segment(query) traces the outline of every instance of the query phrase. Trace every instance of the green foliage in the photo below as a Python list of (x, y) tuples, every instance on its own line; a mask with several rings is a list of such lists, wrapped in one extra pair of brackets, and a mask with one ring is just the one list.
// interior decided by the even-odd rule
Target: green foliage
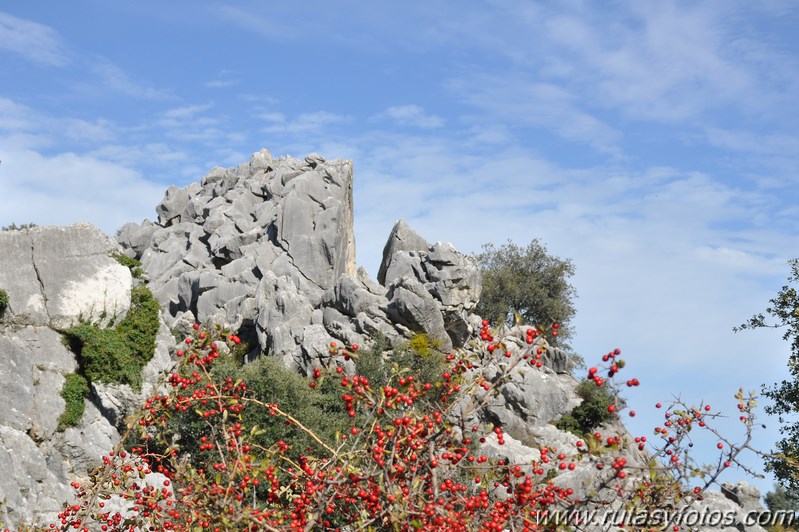
[(0, 231), (14, 231), (32, 228), (37, 227), (37, 224), (33, 223), (27, 223), (18, 225), (14, 223), (9, 224), (11, 225), (3, 226)]
[(446, 365), (445, 355), (438, 350), (440, 342), (430, 339), (425, 333), (417, 333), (406, 343), (400, 343), (392, 347), (387, 338), (379, 333), (374, 337), (371, 347), (360, 352), (356, 365), (357, 374), (368, 378), (373, 387), (381, 387), (388, 384), (393, 376), (403, 372), (413, 374), (418, 381), (431, 383), (441, 380), (441, 375)]
[(386, 384), (390, 377), (391, 366), (388, 360), (385, 356), (386, 352), (391, 351), (391, 344), (386, 336), (378, 332), (374, 337), (371, 346), (367, 349), (363, 349), (358, 352), (358, 358), (356, 362), (356, 370), (358, 374), (367, 378), (375, 387)]
[[(317, 434), (324, 441), (334, 445), (337, 432), (344, 432), (354, 421), (343, 408), (340, 398), (341, 388), (336, 378), (323, 379), (314, 390), (309, 387), (309, 381), (294, 371), (283, 366), (273, 357), (263, 356), (241, 367), (233, 356), (224, 356), (217, 360), (212, 371), (214, 380), (223, 381), (228, 378), (237, 381), (241, 380), (247, 383), (247, 397), (268, 404), (275, 404), (290, 411), (294, 418)], [(286, 455), (295, 458), (308, 452), (309, 448), (319, 451), (316, 443), (304, 432), (288, 424), (284, 417), (264, 415), (264, 409), (253, 406), (242, 411), (240, 422), (248, 428), (257, 430), (253, 442), (267, 449), (282, 440), (290, 447)], [(169, 421), (170, 429), (181, 436), (179, 443), (183, 451), (190, 453), (201, 463), (210, 454), (199, 450), (200, 438), (207, 434), (211, 425), (193, 410), (175, 413)]]
[[(247, 346), (218, 359), (212, 371), (215, 380), (243, 381), (247, 383), (247, 396), (266, 404), (276, 404), (330, 445), (335, 444), (337, 433), (344, 434), (354, 425), (364, 420), (349, 417), (340, 398), (342, 389), (337, 375), (328, 375), (318, 380), (314, 389), (310, 388), (308, 379), (285, 367), (272, 357), (263, 356), (250, 363), (242, 365), (242, 354), (250, 350)], [(444, 355), (437, 351), (437, 343), (420, 333), (404, 344), (392, 347), (386, 336), (376, 335), (370, 348), (359, 351), (356, 362), (356, 374), (368, 378), (373, 389), (378, 389), (390, 383), (399, 374), (412, 373), (420, 382), (439, 382), (446, 362)], [(311, 449), (318, 451), (318, 444), (303, 431), (286, 424), (285, 418), (265, 416), (262, 409), (253, 408), (244, 409), (240, 422), (250, 429), (257, 427), (255, 443), (268, 448), (281, 440), (290, 446), (287, 455), (295, 458)], [(174, 414), (169, 421), (170, 429), (181, 436), (180, 447), (202, 462), (207, 453), (199, 450), (200, 438), (208, 433), (210, 424), (193, 410)]]
[(133, 277), (136, 279), (142, 278), (144, 274), (144, 271), (141, 266), (141, 262), (138, 260), (127, 256), (121, 253), (115, 253), (111, 256), (120, 263), (120, 264), (129, 268)]
[(59, 419), (59, 426), (61, 429), (77, 425), (82, 417), (84, 410), (84, 398), (89, 394), (89, 387), (85, 378), (81, 375), (77, 373), (73, 373), (66, 376), (66, 379), (61, 391), (61, 395), (66, 403), (65, 408)]
[[(785, 515), (785, 513), (794, 512), (799, 517), (799, 497), (786, 491), (784, 487), (779, 484), (775, 484), (773, 491), (769, 491), (764, 497), (767, 509), (771, 512), (778, 515)], [(796, 531), (795, 525), (799, 522), (799, 520), (795, 519), (790, 523), (795, 526), (784, 526), (780, 523), (767, 527), (768, 532), (783, 532)]]
[(799, 512), (799, 496), (787, 492), (785, 488), (779, 484), (775, 484), (773, 491), (769, 491), (764, 497), (766, 505), (769, 511), (774, 512), (782, 510), (793, 511)]
[(770, 387), (764, 385), (762, 394), (773, 402), (765, 408), (766, 413), (778, 416), (781, 425), (780, 432), (783, 438), (776, 443), (777, 451), (776, 456), (766, 459), (766, 470), (774, 472), (776, 479), (790, 492), (799, 493), (799, 409), (799, 293), (794, 285), (799, 284), (799, 258), (789, 261), (791, 271), (787, 285), (783, 286), (775, 298), (771, 299), (769, 307), (765, 311), (774, 322), (770, 321), (765, 314), (759, 313), (732, 330), (736, 331), (760, 328), (784, 328), (783, 339), (790, 342), (791, 352), (788, 362), (788, 366), (791, 378), (775, 384)]
[(3, 316), (2, 315), (8, 306), (9, 301), (9, 297), (7, 292), (5, 290), (1, 289), (0, 290), (0, 316)]
[(576, 407), (569, 413), (563, 415), (555, 424), (559, 429), (569, 431), (581, 437), (586, 438), (598, 427), (608, 422), (614, 418), (614, 414), (608, 411), (608, 406), (614, 403), (614, 398), (607, 386), (597, 386), (593, 380), (584, 380), (578, 386), (576, 390), (577, 395), (582, 399), (582, 403)]
[(475, 256), (482, 271), (482, 295), (476, 310), (477, 314), (494, 323), (504, 322), (511, 325), (518, 319), (523, 323), (546, 327), (554, 323), (560, 323), (559, 339), (567, 340), (572, 332), (568, 324), (575, 312), (573, 301), (576, 292), (567, 279), (574, 274), (574, 266), (570, 260), (564, 260), (548, 254), (545, 245), (534, 239), (525, 249), (509, 241), (497, 249), (493, 244), (484, 244), (482, 253)]
[(92, 382), (104, 382), (130, 385), (137, 390), (141, 387), (141, 370), (151, 358), (154, 352), (159, 324), (158, 318), (159, 306), (149, 289), (141, 285), (131, 290), (131, 306), (125, 318), (113, 328), (102, 329), (96, 324), (83, 322), (63, 333), (66, 343), (76, 354), (84, 375)]

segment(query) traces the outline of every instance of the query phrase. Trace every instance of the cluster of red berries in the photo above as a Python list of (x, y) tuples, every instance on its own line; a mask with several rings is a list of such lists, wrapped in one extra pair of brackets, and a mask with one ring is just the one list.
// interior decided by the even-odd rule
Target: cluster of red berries
[[(502, 446), (508, 437), (499, 425), (484, 421), (479, 410), (524, 363), (542, 369), (547, 332), (531, 327), (521, 334), (527, 347), (517, 354), (495, 335), (485, 320), (479, 334), (486, 347), (480, 356), (502, 369), (499, 375), (485, 376), (481, 365), (464, 352), (446, 355), (447, 365), (436, 382), (421, 382), (416, 376), (400, 372), (389, 383), (373, 387), (367, 378), (352, 373), (352, 364), (342, 364), (357, 357), (358, 347), (329, 343), (329, 361), (310, 371), (309, 386), (315, 388), (325, 378), (335, 378), (341, 387), (340, 402), (354, 423), (336, 442), (324, 442), (276, 404), (262, 403), (249, 396), (246, 383), (217, 378), (210, 369), (223, 353), (222, 342), (235, 347), (241, 340), (234, 334), (198, 325), (177, 354), (179, 365), (165, 380), (166, 388), (148, 398), (135, 425), (143, 436), (130, 452), (110, 453), (89, 483), (74, 483), (77, 502), (66, 507), (52, 529), (122, 531), (141, 529), (185, 531), (204, 530), (340, 530), (357, 527), (437, 531), (555, 530), (539, 526), (541, 514), (590, 503), (576, 499), (574, 489), (560, 487), (553, 477), (577, 470), (584, 463), (596, 465), (598, 486), (609, 485), (629, 500), (656, 500), (653, 494), (662, 488), (662, 475), (629, 481), (634, 472), (621, 452), (629, 445), (644, 450), (647, 439), (595, 433), (592, 438), (577, 441), (575, 450), (542, 447), (537, 460), (523, 464), (489, 458), (479, 448), (491, 439)], [(284, 417), (288, 425), (315, 438), (321, 453), (298, 454), (282, 439), (265, 449), (252, 440), (257, 427), (246, 427), (240, 419), (244, 408), (262, 408), (265, 415)], [(680, 478), (687, 432), (694, 424), (704, 428), (710, 406), (667, 410), (663, 426), (656, 429), (663, 446), (655, 451)], [(196, 415), (206, 431), (198, 435), (198, 456), (189, 456), (181, 450), (179, 435), (169, 433), (169, 421), (173, 415)], [(602, 356), (602, 365), (588, 369), (588, 376), (595, 384), (617, 390), (615, 380), (624, 365), (618, 348)], [(741, 396), (738, 408), (750, 428), (752, 403)], [(106, 511), (106, 503), (113, 497), (126, 502), (125, 511)], [(719, 442), (718, 449), (729, 454), (723, 466), (728, 468), (736, 450)], [(154, 472), (166, 475), (159, 486), (144, 481)], [(607, 408), (614, 414), (625, 407), (618, 399)], [(554, 323), (547, 334), (556, 338), (560, 327)], [(627, 387), (639, 386), (638, 379), (627, 379)], [(705, 488), (691, 488), (691, 493), (698, 497)]]

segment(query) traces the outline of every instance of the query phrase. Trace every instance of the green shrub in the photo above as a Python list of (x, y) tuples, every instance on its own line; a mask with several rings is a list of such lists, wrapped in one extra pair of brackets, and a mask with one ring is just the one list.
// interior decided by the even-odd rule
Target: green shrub
[[(341, 400), (340, 378), (334, 373), (316, 381), (316, 387), (312, 389), (308, 379), (283, 366), (275, 358), (263, 356), (248, 364), (242, 365), (242, 354), (250, 350), (245, 348), (218, 359), (212, 371), (214, 378), (218, 382), (228, 379), (247, 382), (247, 396), (267, 404), (276, 404), (291, 412), (292, 416), (330, 445), (335, 445), (337, 434), (345, 433), (362, 419), (350, 417)], [(392, 348), (386, 336), (376, 335), (370, 348), (359, 351), (356, 363), (356, 374), (368, 378), (374, 391), (390, 383), (398, 385), (393, 376), (411, 372), (419, 379), (425, 382), (440, 381), (446, 358), (425, 335), (419, 334), (406, 343)], [(296, 457), (317, 448), (318, 444), (304, 432), (286, 423), (285, 418), (264, 416), (261, 409), (250, 407), (241, 412), (241, 423), (250, 429), (257, 427), (256, 444), (269, 447), (281, 440), (289, 445), (288, 456)], [(195, 411), (175, 412), (168, 422), (171, 431), (181, 435), (180, 447), (202, 463), (208, 453), (199, 449), (201, 436), (208, 436), (209, 423)], [(383, 354), (389, 350), (392, 354), (384, 358)]]
[(562, 416), (555, 424), (558, 429), (568, 431), (585, 438), (593, 432), (596, 428), (613, 419), (615, 415), (608, 411), (608, 407), (614, 403), (615, 398), (607, 386), (597, 386), (593, 380), (585, 380), (580, 383), (575, 391), (583, 401), (569, 413)]
[(134, 288), (131, 293), (131, 306), (125, 318), (113, 328), (103, 329), (92, 323), (84, 322), (64, 332), (65, 343), (76, 353), (81, 369), (90, 382), (101, 382), (121, 384), (128, 384), (137, 390), (141, 388), (141, 370), (151, 358), (155, 349), (157, 332), (159, 327), (159, 305), (147, 287), (141, 286)]
[[(417, 333), (409, 341), (392, 346), (386, 337), (379, 334), (375, 336), (371, 347), (360, 352), (356, 365), (356, 373), (368, 378), (373, 387), (381, 387), (388, 384), (392, 376), (398, 373), (404, 373), (413, 374), (418, 381), (433, 383), (439, 381), (446, 365), (446, 356), (438, 350), (440, 343), (429, 338), (425, 333)], [(385, 351), (390, 351), (388, 356), (384, 357)]]
[(66, 375), (66, 379), (61, 391), (61, 395), (66, 403), (64, 411), (61, 415), (58, 422), (61, 429), (77, 425), (82, 417), (84, 410), (84, 398), (89, 394), (89, 387), (85, 378), (81, 375), (77, 373)]
[(121, 253), (115, 253), (111, 256), (118, 262), (122, 265), (129, 268), (134, 279), (140, 279), (144, 276), (144, 271), (141, 266), (141, 262), (138, 260), (127, 256)]
[(8, 306), (9, 301), (9, 297), (7, 292), (5, 290), (1, 289), (0, 290), (0, 316), (3, 316), (2, 315)]
[(33, 223), (27, 223), (19, 224), (11, 223), (10, 225), (4, 226), (0, 229), (0, 231), (14, 231), (26, 229), (33, 228), (37, 227), (37, 224)]
[[(275, 404), (290, 411), (293, 417), (316, 434), (326, 443), (334, 446), (337, 433), (343, 433), (355, 422), (346, 412), (340, 399), (341, 387), (338, 380), (334, 378), (323, 379), (314, 390), (310, 388), (308, 379), (283, 366), (275, 358), (263, 356), (241, 367), (233, 356), (222, 356), (214, 364), (212, 374), (217, 383), (229, 378), (235, 381), (241, 380), (247, 383), (247, 396), (266, 404)], [(257, 431), (253, 439), (256, 444), (267, 448), (282, 440), (290, 447), (285, 455), (295, 458), (308, 453), (309, 449), (320, 450), (315, 442), (304, 432), (288, 424), (284, 417), (264, 415), (264, 409), (251, 406), (241, 412), (240, 422), (249, 429)], [(181, 450), (190, 454), (196, 466), (205, 467), (204, 462), (214, 454), (200, 450), (202, 436), (212, 436), (208, 431), (211, 426), (206, 419), (193, 409), (185, 412), (175, 412), (168, 421), (168, 430), (181, 436), (179, 443)]]

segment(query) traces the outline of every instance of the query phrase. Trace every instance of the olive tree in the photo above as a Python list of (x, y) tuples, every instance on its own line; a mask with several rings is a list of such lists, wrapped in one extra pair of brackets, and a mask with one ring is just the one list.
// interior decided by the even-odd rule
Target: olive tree
[(788, 362), (790, 378), (769, 386), (764, 384), (762, 394), (773, 402), (764, 409), (769, 414), (778, 416), (781, 425), (780, 432), (783, 438), (777, 442), (775, 455), (766, 459), (766, 469), (774, 472), (776, 478), (790, 492), (799, 493), (799, 408), (799, 293), (795, 287), (799, 281), (799, 258), (789, 261), (791, 272), (787, 283), (770, 302), (764, 313), (758, 313), (739, 326), (734, 328), (735, 331), (766, 327), (784, 329), (783, 339), (790, 342), (791, 351)]
[(566, 341), (572, 333), (569, 323), (575, 312), (573, 301), (576, 292), (567, 280), (574, 274), (574, 266), (571, 261), (548, 254), (545, 245), (535, 239), (525, 247), (521, 247), (510, 241), (497, 248), (492, 244), (484, 244), (481, 252), (476, 257), (482, 272), (483, 280), (482, 294), (476, 313), (494, 323), (504, 322), (511, 325), (516, 321), (545, 327), (555, 323), (560, 324), (559, 338)]

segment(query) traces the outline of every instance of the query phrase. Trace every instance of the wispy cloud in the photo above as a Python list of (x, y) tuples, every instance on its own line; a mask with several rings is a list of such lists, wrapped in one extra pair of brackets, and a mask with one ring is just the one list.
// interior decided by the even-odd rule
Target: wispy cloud
[[(0, 169), (0, 224), (33, 222), (42, 225), (52, 224), (65, 225), (81, 221), (92, 222), (108, 233), (112, 233), (123, 224), (137, 218), (151, 217), (153, 207), (162, 196), (164, 187), (144, 179), (138, 171), (94, 157), (67, 153), (49, 156), (30, 150), (18, 150), (0, 149), (0, 160), (4, 161)], [(36, 205), (35, 210), (30, 209), (28, 205)]]
[(234, 86), (238, 84), (240, 80), (234, 79), (221, 80), (217, 79), (219, 80), (214, 80), (203, 83), (205, 87), (215, 89), (220, 88), (224, 88)]
[(623, 155), (619, 145), (622, 135), (617, 129), (582, 109), (578, 98), (563, 87), (555, 84), (525, 80), (518, 77), (512, 80), (483, 75), (466, 77), (450, 82), (450, 86), (463, 101), (487, 113), (493, 121), (500, 120), (509, 124), (535, 126), (550, 130), (566, 140), (586, 144), (601, 152), (616, 156)]
[(170, 109), (164, 112), (163, 117), (168, 120), (176, 120), (191, 119), (204, 112), (212, 108), (214, 104), (209, 103), (205, 104), (201, 104), (187, 105)]
[(389, 107), (371, 118), (372, 121), (389, 120), (403, 126), (410, 126), (425, 129), (433, 129), (442, 127), (445, 122), (443, 118), (435, 115), (427, 114), (422, 106), (409, 104)]
[[(267, 15), (255, 13), (251, 10), (238, 7), (231, 5), (218, 5), (213, 8), (214, 14), (227, 21), (246, 30), (267, 38), (271, 40), (298, 40), (302, 34), (289, 25), (281, 24), (275, 17), (271, 18)], [(263, 13), (263, 9), (258, 12)]]
[(743, 130), (724, 129), (716, 127), (710, 127), (705, 130), (707, 140), (711, 145), (734, 151), (748, 152), (769, 155), (792, 155), (799, 158), (799, 136), (788, 134), (773, 133), (769, 134), (757, 134), (751, 131)]
[(20, 55), (33, 62), (47, 66), (64, 67), (70, 63), (67, 51), (57, 32), (48, 26), (16, 17), (6, 13), (0, 12), (0, 49)]
[(118, 66), (106, 60), (99, 60), (90, 66), (93, 74), (98, 77), (100, 81), (106, 88), (129, 97), (147, 99), (169, 99), (173, 97), (166, 91), (152, 87), (139, 81), (132, 79), (128, 73)]
[(295, 135), (321, 132), (330, 125), (337, 124), (348, 121), (348, 117), (344, 115), (323, 111), (302, 113), (292, 119), (288, 119), (281, 113), (261, 113), (260, 117), (269, 125), (261, 129), (263, 132), (272, 134), (279, 133), (285, 133)]

